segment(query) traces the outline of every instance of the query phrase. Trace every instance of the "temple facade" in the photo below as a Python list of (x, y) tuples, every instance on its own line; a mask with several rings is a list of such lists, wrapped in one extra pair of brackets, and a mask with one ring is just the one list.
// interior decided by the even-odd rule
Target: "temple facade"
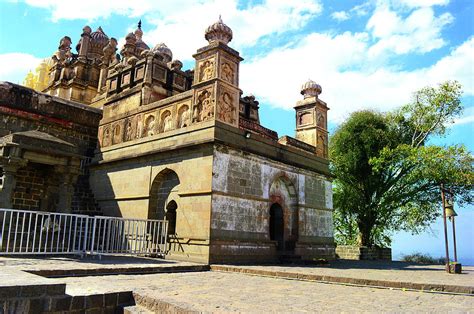
[[(328, 158), (327, 104), (319, 98), (321, 86), (311, 80), (303, 84), (301, 91), (303, 98), (295, 103), (296, 136), (280, 136), (260, 124), (259, 103), (254, 96), (244, 96), (239, 87), (239, 65), (243, 60), (239, 53), (228, 45), (233, 36), (232, 30), (220, 19), (205, 30), (206, 46), (198, 49), (194, 55), (195, 69), (183, 70), (183, 63), (173, 58), (172, 52), (163, 42), (151, 48), (144, 41), (140, 22), (135, 32), (126, 35), (124, 45), (118, 53), (117, 40), (108, 37), (100, 27), (94, 32), (86, 25), (76, 47), (77, 53), (72, 53), (70, 37), (65, 36), (49, 62), (48, 83), (41, 93), (32, 93), (70, 104), (81, 103), (81, 108), (91, 114), (102, 113), (101, 119), (96, 121), (97, 146), (93, 152), (89, 150), (77, 155), (87, 177), (95, 212), (110, 216), (147, 219), (168, 219), (169, 258), (210, 263), (225, 262), (276, 261), (282, 256), (295, 256), (303, 259), (334, 258), (334, 246), (332, 212), (332, 189)], [(78, 210), (71, 201), (62, 203), (56, 210), (69, 212)], [(15, 194), (15, 187), (10, 186), (10, 194), (2, 192), (4, 203)], [(1, 114), (13, 116), (18, 113), (4, 109)], [(0, 164), (5, 169), (9, 159), (4, 156)], [(70, 190), (74, 192), (78, 181), (75, 177)], [(60, 141), (63, 137), (59, 132), (56, 136)], [(9, 172), (13, 179), (17, 172)], [(10, 201), (11, 206), (21, 208)]]

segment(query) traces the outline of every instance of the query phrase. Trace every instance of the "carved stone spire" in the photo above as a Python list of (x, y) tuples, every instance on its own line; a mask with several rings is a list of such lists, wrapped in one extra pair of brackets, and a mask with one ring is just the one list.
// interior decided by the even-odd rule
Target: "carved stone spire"
[(224, 24), (221, 18), (221, 16), (219, 16), (219, 20), (215, 23), (211, 25), (206, 29), (205, 34), (205, 39), (210, 43), (217, 41), (222, 43), (227, 44), (232, 40), (233, 36), (232, 29), (225, 24)]

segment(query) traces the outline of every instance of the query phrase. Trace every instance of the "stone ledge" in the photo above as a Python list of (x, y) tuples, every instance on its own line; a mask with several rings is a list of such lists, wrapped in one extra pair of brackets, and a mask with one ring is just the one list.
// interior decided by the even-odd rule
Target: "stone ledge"
[(232, 272), (271, 277), (274, 277), (286, 279), (293, 279), (307, 281), (314, 281), (323, 282), (364, 286), (404, 289), (414, 290), (428, 292), (444, 292), (474, 295), (474, 286), (468, 286), (450, 285), (427, 283), (419, 283), (396, 281), (369, 279), (332, 276), (281, 271), (275, 271), (232, 266), (222, 265), (210, 265), (211, 271)]
[(93, 276), (128, 274), (146, 274), (165, 273), (188, 272), (197, 272), (210, 270), (209, 265), (190, 265), (188, 266), (172, 266), (150, 267), (141, 267), (131, 268), (127, 267), (109, 268), (81, 269), (62, 269), (50, 270), (46, 269), (38, 270), (28, 270), (27, 272), (37, 275), (49, 278), (68, 277)]

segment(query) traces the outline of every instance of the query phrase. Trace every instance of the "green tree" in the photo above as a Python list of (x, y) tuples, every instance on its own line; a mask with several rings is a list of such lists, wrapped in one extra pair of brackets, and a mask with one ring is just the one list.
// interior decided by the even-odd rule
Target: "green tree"
[(403, 230), (415, 233), (421, 232), (441, 214), (440, 193), (440, 183), (453, 190), (458, 204), (473, 203), (473, 196), (474, 175), (472, 154), (462, 145), (447, 146), (427, 145), (430, 138), (444, 135), (449, 124), (463, 112), (460, 98), (462, 93), (460, 83), (447, 81), (436, 88), (426, 87), (415, 93), (412, 102), (391, 113), (383, 114), (371, 111), (362, 111), (353, 113), (348, 120), (339, 126), (330, 141), (330, 154), (332, 170), (335, 176), (334, 185), (334, 217), (336, 233), (336, 239), (339, 243), (369, 246), (375, 245), (384, 246), (390, 244), (390, 234), (395, 231)]

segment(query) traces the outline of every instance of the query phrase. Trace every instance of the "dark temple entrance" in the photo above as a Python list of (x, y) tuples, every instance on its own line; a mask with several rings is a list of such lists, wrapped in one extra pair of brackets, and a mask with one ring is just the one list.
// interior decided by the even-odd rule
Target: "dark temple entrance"
[(280, 251), (284, 249), (284, 225), (283, 210), (279, 203), (274, 203), (270, 209), (270, 221), (269, 225), (270, 229), (270, 240), (277, 241), (278, 244), (276, 249)]

